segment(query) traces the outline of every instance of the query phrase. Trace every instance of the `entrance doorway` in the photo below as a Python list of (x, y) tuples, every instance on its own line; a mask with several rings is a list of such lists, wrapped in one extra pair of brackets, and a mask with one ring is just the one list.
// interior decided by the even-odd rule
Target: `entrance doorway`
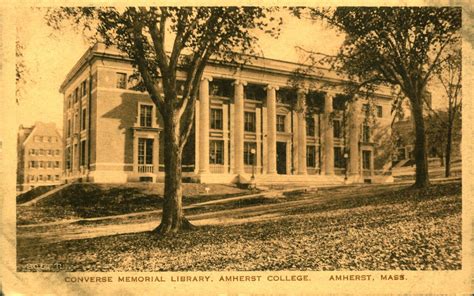
[(277, 160), (276, 158), (277, 166), (277, 174), (285, 174), (287, 173), (286, 162), (286, 142), (277, 142), (276, 151), (277, 156), (276, 154)]

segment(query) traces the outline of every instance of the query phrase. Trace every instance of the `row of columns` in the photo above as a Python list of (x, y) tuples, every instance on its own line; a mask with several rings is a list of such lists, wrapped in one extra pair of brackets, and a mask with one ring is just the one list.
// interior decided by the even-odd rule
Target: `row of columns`
[[(200, 104), (199, 109), (199, 173), (209, 173), (209, 113), (210, 109), (209, 96), (209, 83), (213, 79), (209, 77), (203, 77), (200, 84), (199, 97)], [(244, 87), (247, 83), (241, 80), (234, 81), (234, 114), (233, 112), (234, 128), (233, 146), (234, 154), (234, 174), (240, 174), (244, 173), (244, 161), (243, 157), (244, 139)], [(266, 90), (267, 96), (266, 100), (267, 114), (267, 151), (263, 152), (267, 154), (267, 174), (277, 174), (277, 165), (276, 144), (277, 140), (276, 127), (276, 92), (279, 87), (272, 85), (267, 85)], [(322, 136), (323, 143), (322, 150), (322, 173), (329, 175), (334, 175), (334, 150), (333, 127), (331, 120), (331, 114), (333, 111), (333, 96), (329, 94), (325, 96), (324, 113), (322, 119)], [(303, 88), (297, 92), (297, 106), (296, 110), (297, 134), (297, 141), (296, 146), (298, 158), (297, 163), (297, 174), (303, 175), (307, 173), (306, 156), (306, 107), (305, 100), (306, 92)], [(353, 174), (359, 173), (359, 151), (358, 147), (359, 137), (358, 132), (357, 113), (358, 111), (355, 106), (350, 112), (354, 112), (352, 117), (351, 123), (349, 143), (350, 147), (350, 156), (349, 171)]]

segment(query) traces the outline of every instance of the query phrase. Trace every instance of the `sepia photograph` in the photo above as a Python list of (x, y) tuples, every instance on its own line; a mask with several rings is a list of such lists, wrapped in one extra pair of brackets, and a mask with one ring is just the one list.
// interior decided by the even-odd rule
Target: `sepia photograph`
[[(470, 87), (465, 70), (472, 74), (473, 4), (447, 2), (410, 6), (286, 6), (143, 6), (20, 6), (3, 10), (0, 16), (9, 15), (13, 38), (5, 37), (5, 18), (1, 18), (3, 45), (8, 43), (14, 56), (8, 81), (12, 81), (10, 104), (2, 102), (1, 113), (10, 116), (9, 137), (0, 134), (0, 158), (6, 165), (0, 176), (17, 184), (2, 191), (4, 230), (3, 236), (5, 268), (26, 287), (37, 281), (45, 293), (76, 295), (111, 294), (127, 289), (127, 295), (147, 293), (187, 294), (196, 291), (225, 295), (239, 293), (353, 293), (472, 293), (471, 215), (469, 198), (470, 176), (463, 188), (462, 166), (472, 135), (470, 107), (464, 99)], [(9, 283), (3, 271), (2, 285), (5, 295), (30, 291)]]

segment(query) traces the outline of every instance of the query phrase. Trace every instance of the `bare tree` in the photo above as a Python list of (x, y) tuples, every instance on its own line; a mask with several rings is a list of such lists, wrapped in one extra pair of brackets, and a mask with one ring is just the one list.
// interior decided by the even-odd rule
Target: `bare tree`
[(445, 159), (445, 177), (449, 177), (451, 174), (451, 159), (453, 142), (456, 132), (454, 129), (455, 127), (460, 128), (460, 120), (461, 116), (462, 98), (462, 54), (459, 44), (456, 48), (448, 53), (443, 61), (439, 66), (436, 72), (437, 79), (443, 87), (448, 103), (447, 110), (445, 116), (441, 116), (436, 110), (434, 113), (442, 126), (444, 127), (446, 140), (445, 143), (445, 151), (444, 155)]

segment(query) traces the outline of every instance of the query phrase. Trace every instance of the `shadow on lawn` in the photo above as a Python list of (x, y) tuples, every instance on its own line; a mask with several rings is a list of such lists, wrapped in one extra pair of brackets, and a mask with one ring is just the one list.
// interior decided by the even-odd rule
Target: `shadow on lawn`
[[(412, 202), (415, 206), (419, 203), (424, 201), (433, 200), (452, 195), (461, 195), (462, 182), (452, 182), (450, 183), (432, 184), (429, 188), (421, 189), (409, 186), (398, 188), (387, 189), (385, 188), (371, 192), (366, 191), (360, 194), (356, 190), (349, 196), (337, 197), (324, 203), (308, 207), (303, 212), (316, 212), (341, 209), (348, 209), (369, 206), (397, 204), (405, 202)], [(302, 213), (300, 209), (294, 211), (292, 210), (287, 211), (288, 214)]]

